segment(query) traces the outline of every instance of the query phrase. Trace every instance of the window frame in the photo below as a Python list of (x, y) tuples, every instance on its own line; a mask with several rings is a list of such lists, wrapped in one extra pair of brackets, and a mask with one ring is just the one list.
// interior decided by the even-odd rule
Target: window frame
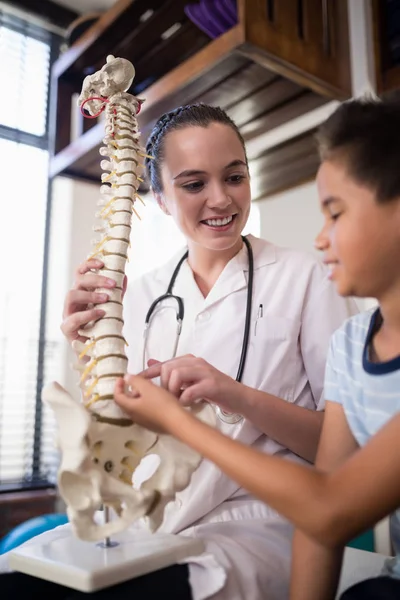
[[(0, 481), (0, 494), (21, 491), (29, 491), (52, 488), (56, 488), (56, 483), (51, 481), (42, 471), (42, 416), (43, 412), (41, 395), (44, 382), (47, 343), (46, 333), (47, 298), (51, 218), (52, 196), (52, 181), (48, 172), (42, 268), (42, 282), (40, 294), (40, 312), (38, 334), (38, 350), (36, 370), (36, 386), (34, 397), (33, 447), (31, 449), (32, 466), (30, 477), (9, 483)], [(63, 38), (52, 31), (30, 22), (28, 14), (25, 19), (7, 12), (6, 8), (0, 8), (0, 24), (7, 28), (32, 38), (49, 44), (48, 87), (47, 91), (45, 129), (42, 136), (0, 124), (0, 138), (48, 151), (48, 169), (52, 153), (51, 140), (52, 106), (52, 74), (53, 66), (60, 54)], [(42, 33), (46, 31), (46, 37)]]

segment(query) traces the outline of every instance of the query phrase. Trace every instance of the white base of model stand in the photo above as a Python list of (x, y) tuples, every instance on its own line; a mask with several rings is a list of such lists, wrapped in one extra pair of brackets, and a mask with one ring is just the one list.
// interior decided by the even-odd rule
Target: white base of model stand
[(81, 541), (72, 535), (70, 530), (66, 530), (56, 539), (23, 545), (9, 552), (9, 565), (12, 570), (27, 574), (85, 592), (93, 592), (177, 563), (188, 557), (201, 554), (204, 550), (203, 541), (183, 536), (157, 533), (153, 534), (142, 531), (134, 532), (130, 531), (115, 535), (112, 540), (98, 543)]

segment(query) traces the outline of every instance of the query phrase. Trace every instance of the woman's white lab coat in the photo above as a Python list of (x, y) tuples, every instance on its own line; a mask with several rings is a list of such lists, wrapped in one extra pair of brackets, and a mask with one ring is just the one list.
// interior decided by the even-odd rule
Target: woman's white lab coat
[[(355, 309), (354, 305), (339, 297), (324, 268), (312, 255), (276, 246), (263, 240), (248, 235), (254, 254), (254, 282), (249, 350), (242, 380), (246, 385), (266, 391), (297, 405), (316, 410), (324, 410), (323, 384), (326, 355), (330, 336)], [(162, 531), (203, 537), (206, 542), (207, 554), (190, 562), (190, 573), (194, 600), (212, 597), (219, 600), (284, 600), (288, 595), (292, 527), (274, 511), (255, 499), (208, 461), (203, 461), (193, 477), (191, 483), (166, 510)], [(248, 273), (248, 258), (245, 246), (225, 268), (206, 299), (200, 293), (187, 262), (183, 263), (173, 291), (184, 299), (185, 314), (177, 355), (190, 353), (203, 358), (223, 372), (235, 378), (241, 352), (245, 320)], [(166, 292), (171, 275), (184, 249), (172, 261), (129, 286), (124, 303), (125, 335), (128, 342), (129, 372), (136, 373), (143, 369), (143, 326), (147, 310), (155, 299)], [(171, 358), (176, 333), (174, 303), (169, 301), (158, 309), (151, 326), (145, 357), (164, 360)], [(232, 437), (270, 454), (278, 454), (293, 460), (302, 460), (262, 433), (255, 425), (246, 420), (233, 426), (219, 422), (218, 427)]]

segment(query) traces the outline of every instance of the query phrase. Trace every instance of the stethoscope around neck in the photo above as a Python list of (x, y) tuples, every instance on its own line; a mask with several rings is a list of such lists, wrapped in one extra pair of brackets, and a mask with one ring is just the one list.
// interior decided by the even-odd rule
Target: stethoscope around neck
[[(188, 250), (178, 262), (171, 277), (166, 293), (155, 299), (149, 308), (145, 318), (143, 350), (143, 356), (142, 361), (144, 370), (146, 367), (146, 348), (150, 326), (157, 306), (165, 300), (173, 300), (176, 304), (176, 316), (177, 326), (172, 358), (176, 357), (184, 316), (184, 302), (182, 297), (173, 294), (173, 289), (180, 270), (183, 263), (188, 257)], [(243, 339), (241, 352), (236, 379), (237, 382), (241, 382), (246, 361), (250, 335), (254, 270), (254, 264), (252, 247), (249, 241), (246, 237), (242, 236), (242, 240), (246, 246), (248, 254), (248, 273), (247, 296)], [(243, 420), (242, 416), (238, 414), (226, 412), (218, 406), (214, 406), (217, 415), (221, 421), (230, 424), (235, 424)]]

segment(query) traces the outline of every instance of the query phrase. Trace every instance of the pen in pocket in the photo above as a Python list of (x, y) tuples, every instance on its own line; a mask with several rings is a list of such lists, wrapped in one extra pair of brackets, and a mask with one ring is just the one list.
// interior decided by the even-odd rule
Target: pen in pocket
[(263, 316), (263, 304), (260, 304), (258, 310), (256, 319), (255, 324), (254, 330), (254, 334), (256, 337), (257, 327), (258, 322)]

